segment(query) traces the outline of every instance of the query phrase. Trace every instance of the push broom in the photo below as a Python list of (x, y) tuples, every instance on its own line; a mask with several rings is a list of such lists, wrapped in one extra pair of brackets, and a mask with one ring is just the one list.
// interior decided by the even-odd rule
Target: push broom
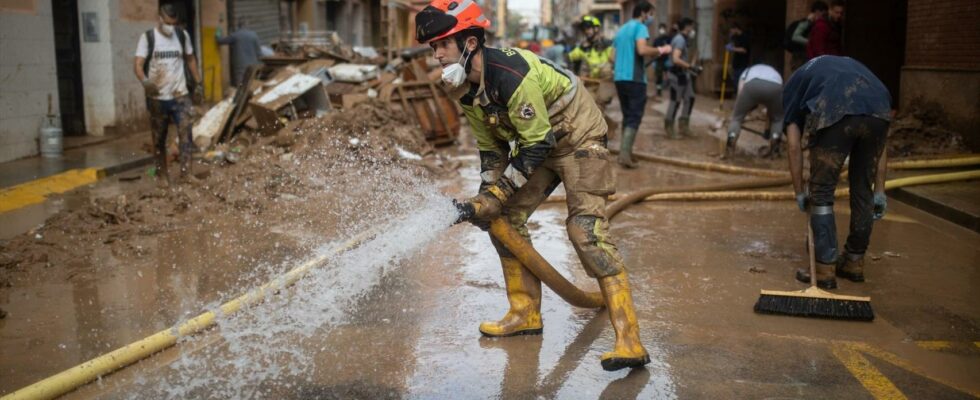
[(810, 277), (810, 287), (800, 291), (783, 291), (761, 290), (760, 297), (754, 307), (755, 312), (760, 313), (847, 320), (872, 321), (874, 316), (869, 297), (839, 295), (828, 292), (818, 288), (816, 283), (815, 256), (812, 227), (808, 217), (807, 227), (808, 231), (807, 243), (809, 255)]

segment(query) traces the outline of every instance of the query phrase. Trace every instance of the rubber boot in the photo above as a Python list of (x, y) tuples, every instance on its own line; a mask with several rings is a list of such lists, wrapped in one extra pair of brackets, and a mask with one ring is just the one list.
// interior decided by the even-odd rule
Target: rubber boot
[(664, 119), (664, 128), (668, 138), (671, 139), (679, 139), (680, 137), (675, 130), (674, 121), (669, 119)]
[(649, 356), (642, 344), (639, 337), (639, 330), (626, 271), (616, 275), (600, 278), (599, 283), (609, 314), (611, 322), (616, 334), (616, 339), (613, 351), (605, 353), (600, 358), (602, 368), (607, 371), (613, 371), (625, 368), (638, 368), (650, 362)]
[(518, 335), (540, 334), (543, 327), (540, 314), (541, 298), (541, 282), (515, 258), (501, 257), (501, 261), (510, 309), (501, 320), (494, 322), (482, 322), (479, 329), (482, 334), (492, 337), (502, 337)]
[(864, 282), (865, 280), (863, 273), (864, 265), (864, 255), (854, 255), (845, 252), (838, 260), (836, 271), (836, 276), (847, 279), (853, 282)]
[[(815, 266), (817, 277), (817, 286), (822, 289), (837, 289), (837, 283), (835, 277), (835, 265), (817, 262)], [(797, 269), (796, 276), (796, 280), (809, 284), (810, 282), (810, 273), (809, 268)]]
[(623, 167), (632, 169), (638, 167), (632, 157), (632, 150), (637, 132), (636, 128), (624, 127), (622, 134), (620, 152), (618, 158), (618, 163)]
[(691, 122), (689, 118), (682, 117), (678, 118), (678, 122), (680, 133), (684, 136), (693, 137), (693, 133), (691, 132), (689, 123)]
[(735, 155), (736, 151), (736, 147), (738, 136), (735, 132), (729, 132), (726, 143), (725, 154), (724, 159), (730, 159)]

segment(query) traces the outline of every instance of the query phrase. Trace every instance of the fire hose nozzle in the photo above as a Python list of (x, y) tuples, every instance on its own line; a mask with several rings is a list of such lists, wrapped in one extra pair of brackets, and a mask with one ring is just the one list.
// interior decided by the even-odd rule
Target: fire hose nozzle
[(453, 225), (468, 221), (474, 217), (476, 213), (476, 208), (472, 202), (466, 201), (460, 201), (456, 199), (452, 199), (452, 203), (458, 214), (457, 218)]

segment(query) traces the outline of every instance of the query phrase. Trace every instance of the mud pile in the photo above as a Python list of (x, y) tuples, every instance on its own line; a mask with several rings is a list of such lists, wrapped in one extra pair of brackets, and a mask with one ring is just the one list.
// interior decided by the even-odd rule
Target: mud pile
[(921, 155), (963, 153), (968, 152), (963, 142), (962, 134), (945, 128), (947, 119), (944, 111), (940, 105), (927, 103), (920, 101), (914, 101), (891, 123), (888, 141), (888, 153), (890, 157), (903, 157)]
[(57, 213), (36, 229), (0, 243), (0, 289), (11, 286), (14, 272), (61, 265), (70, 271), (73, 264), (84, 265), (96, 255), (107, 254), (124, 262), (153, 256), (152, 238), (162, 234), (193, 229), (207, 232), (206, 220), (240, 221), (243, 226), (268, 226), (278, 224), (300, 224), (315, 218), (321, 226), (329, 226), (340, 212), (321, 211), (343, 207), (357, 197), (377, 199), (384, 194), (365, 193), (375, 187), (420, 179), (454, 173), (456, 166), (436, 154), (415, 125), (400, 113), (392, 113), (380, 102), (368, 101), (349, 110), (332, 112), (322, 117), (292, 121), (273, 136), (240, 135), (221, 150), (225, 156), (215, 157), (213, 152), (194, 165), (194, 180), (164, 188), (155, 187), (153, 178), (144, 175), (134, 183), (118, 182), (121, 194), (89, 200), (89, 204)]

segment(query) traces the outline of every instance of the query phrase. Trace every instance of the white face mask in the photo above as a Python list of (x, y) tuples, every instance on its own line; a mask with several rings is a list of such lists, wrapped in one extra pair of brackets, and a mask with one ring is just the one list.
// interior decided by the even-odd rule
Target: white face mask
[(452, 88), (457, 88), (462, 85), (466, 77), (465, 67), (464, 66), (472, 53), (467, 50), (464, 50), (463, 54), (461, 54), (459, 62), (449, 65), (444, 68), (441, 77), (443, 82)]
[(696, 31), (694, 30), (692, 30), (688, 36), (690, 39), (694, 39), (696, 36)]
[(161, 33), (162, 33), (168, 36), (172, 34), (173, 34), (175, 28), (174, 25), (166, 24), (161, 17), (160, 22), (160, 27)]
[(658, 33), (662, 35), (666, 33), (666, 30), (661, 28), (661, 29), (658, 30)]

